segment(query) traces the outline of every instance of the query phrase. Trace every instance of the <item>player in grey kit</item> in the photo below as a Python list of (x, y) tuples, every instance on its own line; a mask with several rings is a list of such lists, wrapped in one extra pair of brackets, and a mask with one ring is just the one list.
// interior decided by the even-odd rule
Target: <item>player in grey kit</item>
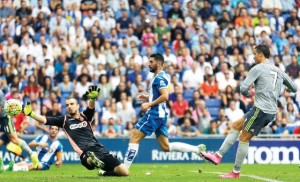
[(290, 92), (296, 92), (297, 90), (296, 86), (287, 74), (286, 74), (269, 62), (268, 57), (269, 59), (270, 53), (269, 48), (265, 45), (260, 45), (255, 48), (254, 57), (256, 64), (250, 71), (243, 83), (241, 83), (241, 93), (247, 97), (251, 97), (254, 93), (249, 92), (249, 89), (254, 82), (255, 88), (255, 99), (254, 106), (240, 119), (234, 122), (230, 133), (228, 134), (219, 150), (215, 153), (211, 153), (201, 152), (202, 156), (216, 165), (220, 163), (222, 159), (222, 157), (234, 143), (239, 135), (239, 143), (236, 155), (234, 170), (227, 174), (218, 176), (222, 178), (240, 178), (240, 169), (243, 162), (248, 153), (249, 143), (252, 137), (258, 135), (261, 129), (273, 121), (277, 112), (277, 101), (279, 97), (282, 86), (285, 85)]

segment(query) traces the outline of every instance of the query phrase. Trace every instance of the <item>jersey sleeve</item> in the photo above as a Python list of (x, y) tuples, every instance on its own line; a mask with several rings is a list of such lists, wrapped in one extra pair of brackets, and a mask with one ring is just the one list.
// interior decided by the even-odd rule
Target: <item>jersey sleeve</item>
[(39, 135), (36, 139), (32, 140), (38, 143), (40, 142), (43, 136), (44, 135)]
[(95, 107), (94, 109), (90, 109), (88, 106), (83, 112), (84, 116), (88, 119), (89, 122), (91, 122), (93, 117), (94, 117)]
[(46, 121), (47, 120), (45, 124), (46, 125), (52, 125), (60, 127), (63, 127), (65, 120), (65, 116), (58, 116), (56, 117), (46, 117)]
[(154, 84), (157, 88), (158, 90), (166, 88), (167, 89), (169, 85), (169, 82), (166, 78), (162, 77), (158, 77), (156, 78), (155, 79)]
[(289, 90), (294, 93), (297, 91), (297, 87), (296, 85), (290, 78), (286, 73), (282, 72), (281, 73), (283, 77), (283, 84), (287, 87), (288, 87)]
[(249, 72), (245, 80), (241, 83), (240, 90), (242, 94), (243, 95), (247, 97), (250, 97), (251, 96), (251, 92), (249, 90), (250, 86), (254, 83), (259, 76), (260, 74), (258, 70), (257, 71), (257, 67), (253, 67)]

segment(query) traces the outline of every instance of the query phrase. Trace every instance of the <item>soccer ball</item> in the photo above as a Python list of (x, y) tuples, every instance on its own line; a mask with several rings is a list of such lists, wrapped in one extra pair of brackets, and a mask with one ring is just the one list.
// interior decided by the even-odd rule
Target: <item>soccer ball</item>
[(22, 110), (22, 104), (19, 100), (15, 99), (9, 99), (11, 100), (7, 100), (4, 106), (4, 109), (7, 115), (8, 114), (10, 116), (15, 116), (19, 114)]

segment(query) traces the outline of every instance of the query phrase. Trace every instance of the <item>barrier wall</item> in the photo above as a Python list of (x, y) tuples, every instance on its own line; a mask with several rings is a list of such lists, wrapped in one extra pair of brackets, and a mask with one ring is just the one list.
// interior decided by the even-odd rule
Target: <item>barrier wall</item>
[[(300, 140), (260, 140), (253, 140), (250, 144), (248, 156), (244, 163), (252, 164), (256, 163), (263, 164), (300, 164)], [(146, 139), (141, 142), (138, 155), (135, 160), (135, 163), (188, 163), (203, 162), (203, 160), (195, 154), (190, 153), (172, 152), (162, 152), (160, 149), (156, 139)], [(128, 144), (128, 139), (98, 139), (102, 144), (113, 153), (122, 161), (123, 161)], [(199, 138), (195, 139), (171, 139), (170, 142), (183, 142), (195, 145), (202, 143), (206, 144), (208, 151), (216, 151), (222, 143), (224, 139), (208, 139)], [(79, 163), (79, 158), (76, 152), (72, 148), (67, 139), (60, 139), (60, 140), (64, 147), (64, 163)], [(223, 162), (230, 163), (234, 162), (237, 145), (237, 141), (234, 146), (229, 150), (223, 158)], [(0, 155), (3, 159), (6, 162), (12, 159), (19, 161), (20, 159), (12, 154), (7, 152), (3, 146), (0, 150)], [(27, 138), (26, 142), (31, 142)]]

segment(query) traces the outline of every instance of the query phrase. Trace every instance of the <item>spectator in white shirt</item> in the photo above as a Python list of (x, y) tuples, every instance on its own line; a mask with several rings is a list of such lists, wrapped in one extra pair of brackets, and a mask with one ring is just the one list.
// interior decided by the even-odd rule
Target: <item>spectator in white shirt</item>
[(111, 18), (110, 16), (110, 12), (107, 10), (105, 13), (105, 18), (100, 20), (100, 26), (102, 29), (104, 34), (105, 33), (109, 33), (111, 30), (111, 29), (116, 27), (116, 23), (115, 19)]
[(280, 16), (280, 10), (276, 8), (275, 10), (274, 8), (274, 17), (271, 17), (270, 22), (270, 27), (272, 31), (273, 32), (278, 33), (282, 31), (283, 29), (284, 31), (284, 20), (282, 16)]
[(261, 32), (265, 31), (269, 37), (271, 34), (271, 30), (269, 26), (266, 26), (263, 18), (262, 17), (259, 21), (259, 26), (256, 26), (254, 30), (254, 36), (257, 37), (261, 35)]
[(43, 6), (43, 4), (42, 0), (38, 0), (38, 6), (34, 8), (32, 13), (32, 17), (36, 18), (40, 12), (43, 12), (48, 18), (51, 14), (51, 11), (50, 10), (47, 6)]
[(106, 59), (105, 55), (101, 53), (99, 49), (95, 48), (94, 50), (93, 48), (93, 52), (90, 56), (89, 59), (89, 63), (93, 65), (95, 67), (97, 67), (99, 63), (100, 64), (105, 65), (106, 63)]
[(183, 83), (183, 87), (186, 89), (198, 89), (201, 83), (202, 85), (204, 78), (202, 73), (198, 67), (196, 62), (194, 62), (191, 67), (191, 69), (186, 70), (183, 75), (182, 81)]
[(169, 47), (167, 47), (165, 53), (163, 54), (165, 62), (168, 64), (166, 65), (171, 65), (176, 66), (177, 64), (177, 59), (175, 55), (171, 52), (171, 48)]
[(229, 108), (225, 109), (225, 112), (228, 119), (233, 122), (244, 116), (244, 114), (243, 110), (239, 109), (241, 108), (236, 108), (236, 102), (234, 100), (230, 101), (230, 103)]
[(89, 31), (92, 26), (93, 26), (95, 21), (99, 21), (98, 17), (95, 16), (93, 11), (91, 10), (89, 10), (88, 15), (88, 16), (83, 19), (83, 25), (85, 29), (85, 31)]
[[(76, 36), (76, 32), (80, 31), (80, 35), (83, 36), (84, 36), (85, 32), (84, 29), (80, 24), (80, 19), (76, 18), (74, 22), (74, 25), (70, 26), (68, 33), (69, 33), (69, 36)], [(78, 30), (79, 29), (81, 30)]]
[(34, 45), (31, 43), (30, 42), (29, 36), (24, 36), (23, 39), (23, 45), (20, 46), (20, 50), (21, 58), (22, 60), (26, 60), (27, 55), (29, 54), (33, 56), (34, 57), (36, 57), (36, 51)]
[(233, 78), (230, 78), (229, 71), (225, 71), (224, 76), (225, 74), (225, 79), (223, 81), (219, 82), (218, 83), (218, 87), (220, 92), (224, 92), (226, 87), (226, 86), (230, 85), (233, 89), (235, 89), (237, 85), (237, 81)]

